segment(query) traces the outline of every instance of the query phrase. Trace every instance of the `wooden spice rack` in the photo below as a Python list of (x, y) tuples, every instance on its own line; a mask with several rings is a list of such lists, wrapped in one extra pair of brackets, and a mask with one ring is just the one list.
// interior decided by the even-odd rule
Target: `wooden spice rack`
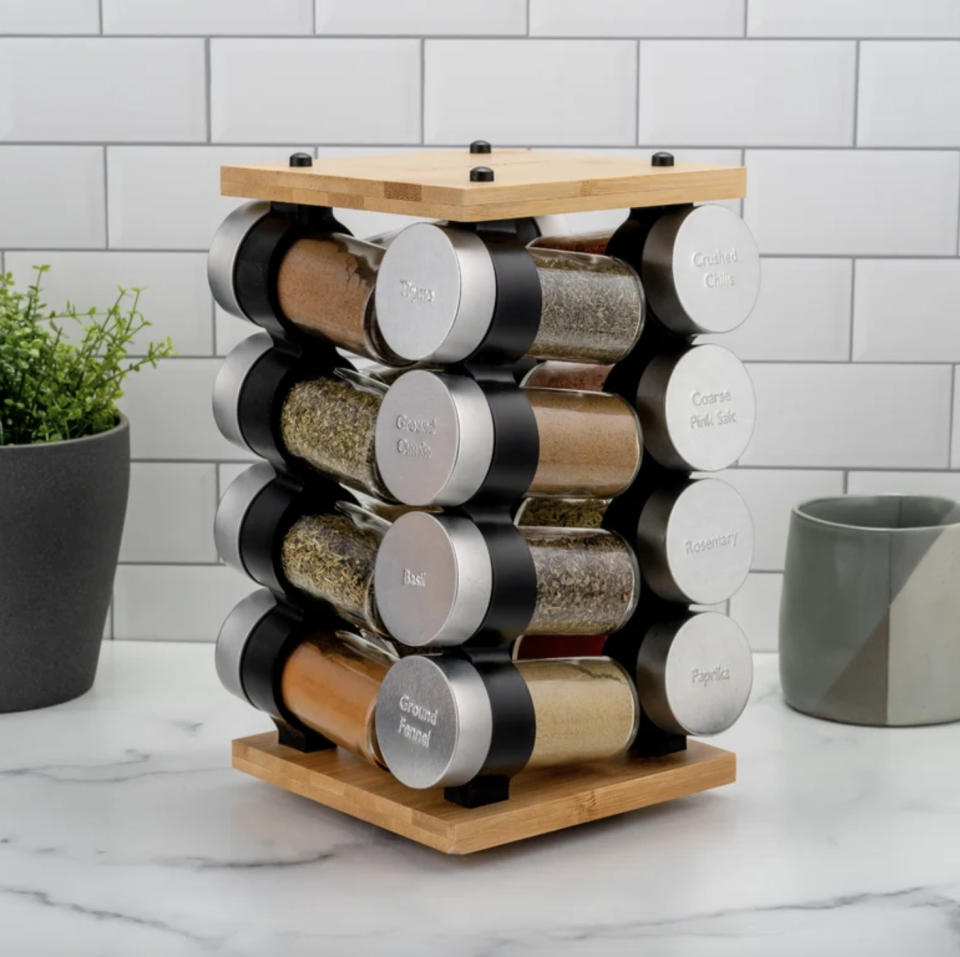
[[(746, 172), (744, 167), (686, 163), (654, 167), (649, 157), (498, 149), (478, 154), (463, 149), (373, 156), (322, 158), (305, 167), (282, 162), (221, 167), (221, 194), (288, 204), (368, 210), (463, 222), (480, 222), (592, 210), (654, 207), (738, 198), (746, 194)], [(255, 777), (349, 815), (448, 854), (466, 854), (585, 823), (732, 783), (737, 773), (734, 754), (691, 739), (684, 750), (582, 766), (524, 771), (512, 778), (509, 800), (470, 809), (450, 802), (441, 788), (423, 791), (407, 788), (392, 776), (337, 748), (305, 752), (279, 743), (277, 733), (266, 733), (233, 741), (233, 767)], [(493, 169), (493, 181), (471, 182), (470, 171), (479, 166)]]
[(679, 798), (733, 782), (736, 774), (735, 754), (697, 741), (690, 741), (686, 750), (659, 757), (632, 757), (573, 768), (554, 768), (522, 772), (512, 780), (510, 800), (470, 809), (444, 801), (441, 788), (424, 791), (407, 788), (390, 775), (339, 749), (303, 753), (278, 743), (276, 733), (266, 733), (233, 741), (233, 767), (306, 798), (448, 854), (468, 854)]

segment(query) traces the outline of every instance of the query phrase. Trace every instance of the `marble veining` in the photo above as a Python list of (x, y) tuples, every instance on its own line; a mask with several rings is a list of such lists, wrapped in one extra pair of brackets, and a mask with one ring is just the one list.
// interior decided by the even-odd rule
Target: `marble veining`
[(116, 642), (106, 644), (96, 687), (79, 701), (39, 712), (0, 716), (0, 952), (16, 957), (39, 955), (234, 955), (456, 955), (460, 957), (611, 957), (624, 954), (808, 957), (811, 953), (900, 957), (911, 952), (930, 957), (960, 952), (960, 725), (913, 729), (854, 728), (810, 719), (787, 709), (779, 696), (776, 656), (758, 656), (754, 694), (742, 721), (715, 741), (738, 752), (739, 781), (731, 787), (466, 858), (447, 858), (244, 776), (229, 768), (229, 740), (267, 728), (267, 720), (220, 690), (209, 646)]

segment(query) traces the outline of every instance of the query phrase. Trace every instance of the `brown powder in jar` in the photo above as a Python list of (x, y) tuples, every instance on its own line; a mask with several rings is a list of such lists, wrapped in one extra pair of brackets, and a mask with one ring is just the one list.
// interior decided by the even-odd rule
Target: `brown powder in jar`
[(639, 278), (630, 266), (616, 258), (527, 247), (540, 279), (542, 301), (540, 323), (536, 337), (527, 354), (532, 357), (608, 364), (617, 362), (626, 356), (636, 343), (642, 330), (644, 317), (644, 300)]
[(549, 497), (530, 497), (522, 502), (515, 516), (515, 524), (519, 526), (542, 526), (576, 528), (599, 528), (610, 503), (608, 499), (572, 499)]
[(622, 666), (608, 658), (583, 658), (579, 659), (553, 659), (518, 661), (516, 665), (530, 692), (536, 719), (535, 742), (527, 767), (551, 766), (609, 759), (625, 752), (635, 737), (639, 719), (639, 705), (633, 683)]
[(288, 658), (281, 675), (281, 694), (284, 704), (303, 722), (335, 743), (375, 764), (384, 765), (375, 734), (375, 707), (380, 686), (387, 672), (396, 659), (360, 639), (341, 633), (334, 635), (320, 633), (299, 645)]
[(639, 469), (642, 452), (640, 424), (634, 409), (621, 397), (607, 394), (564, 390), (526, 389), (525, 393), (533, 410), (539, 433), (539, 457), (538, 466), (529, 490), (530, 495), (557, 495), (605, 498), (618, 495), (630, 485)]
[(584, 391), (601, 392), (614, 366), (551, 360), (540, 363), (530, 370), (522, 381), (522, 385), (527, 387), (571, 389)]
[(540, 236), (527, 245), (531, 246), (594, 254), (604, 254), (613, 234), (608, 230), (603, 230), (577, 234), (557, 236)]
[(626, 541), (617, 534), (604, 530), (543, 528), (520, 527), (519, 531), (527, 543), (533, 560), (537, 584), (537, 596), (533, 616), (526, 628), (528, 634), (604, 634), (615, 631), (625, 623), (635, 608), (640, 586), (639, 570), (635, 556)]
[(377, 550), (388, 523), (371, 516), (367, 522), (335, 512), (299, 518), (286, 533), (281, 548), (281, 562), (284, 575), (290, 584), (315, 598), (329, 602), (343, 617), (375, 632), (385, 632), (376, 611), (373, 589), (373, 577)]
[(376, 466), (374, 445), (376, 421), (383, 395), (373, 381), (344, 371), (344, 376), (325, 376), (295, 384), (284, 400), (281, 412), (281, 432), (286, 448), (291, 454), (302, 458), (315, 468), (330, 474), (345, 484), (386, 496)]
[(339, 234), (299, 239), (291, 246), (282, 260), (277, 277), (277, 295), (282, 312), (296, 324), (354, 352), (379, 358), (369, 336), (373, 321), (373, 294), (377, 270), (384, 253), (382, 247)]

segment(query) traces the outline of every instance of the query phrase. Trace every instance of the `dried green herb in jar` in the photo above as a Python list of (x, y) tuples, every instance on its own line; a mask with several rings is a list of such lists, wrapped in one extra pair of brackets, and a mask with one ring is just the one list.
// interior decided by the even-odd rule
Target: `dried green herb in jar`
[(376, 633), (384, 633), (374, 600), (374, 570), (377, 550), (389, 523), (347, 503), (338, 503), (338, 513), (327, 513), (301, 517), (293, 524), (284, 537), (281, 549), (281, 562), (284, 575), (289, 583), (312, 597), (329, 602), (345, 618)]
[(529, 497), (522, 502), (515, 516), (515, 523), (519, 526), (539, 526), (577, 528), (599, 528), (610, 503), (609, 499), (579, 499), (540, 497)]
[(386, 387), (376, 380), (342, 368), (335, 374), (296, 383), (284, 399), (281, 411), (281, 431), (287, 450), (292, 454), (304, 459), (313, 467), (329, 474), (346, 485), (384, 497), (391, 497), (382, 484), (376, 465), (374, 447), (376, 420)]
[(530, 634), (594, 634), (614, 632), (625, 623), (635, 609), (640, 587), (639, 571), (635, 556), (626, 541), (617, 534), (603, 530), (540, 528), (520, 527), (520, 531), (527, 543), (533, 560), (537, 583), (537, 599), (532, 619), (525, 631)]
[(539, 329), (528, 354), (534, 358), (551, 359), (568, 359), (605, 364), (614, 363), (625, 357), (637, 342), (643, 327), (644, 315), (643, 293), (637, 273), (626, 263), (612, 257), (528, 247), (540, 280), (542, 303)]

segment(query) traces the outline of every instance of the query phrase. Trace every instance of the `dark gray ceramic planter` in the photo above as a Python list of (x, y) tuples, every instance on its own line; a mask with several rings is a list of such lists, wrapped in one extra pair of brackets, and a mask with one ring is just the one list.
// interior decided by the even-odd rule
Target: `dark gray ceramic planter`
[(130, 470), (128, 421), (123, 417), (115, 429), (93, 436), (48, 444), (0, 446), (0, 713), (54, 705), (85, 693), (93, 684), (106, 615), (108, 610), (126, 508)]

